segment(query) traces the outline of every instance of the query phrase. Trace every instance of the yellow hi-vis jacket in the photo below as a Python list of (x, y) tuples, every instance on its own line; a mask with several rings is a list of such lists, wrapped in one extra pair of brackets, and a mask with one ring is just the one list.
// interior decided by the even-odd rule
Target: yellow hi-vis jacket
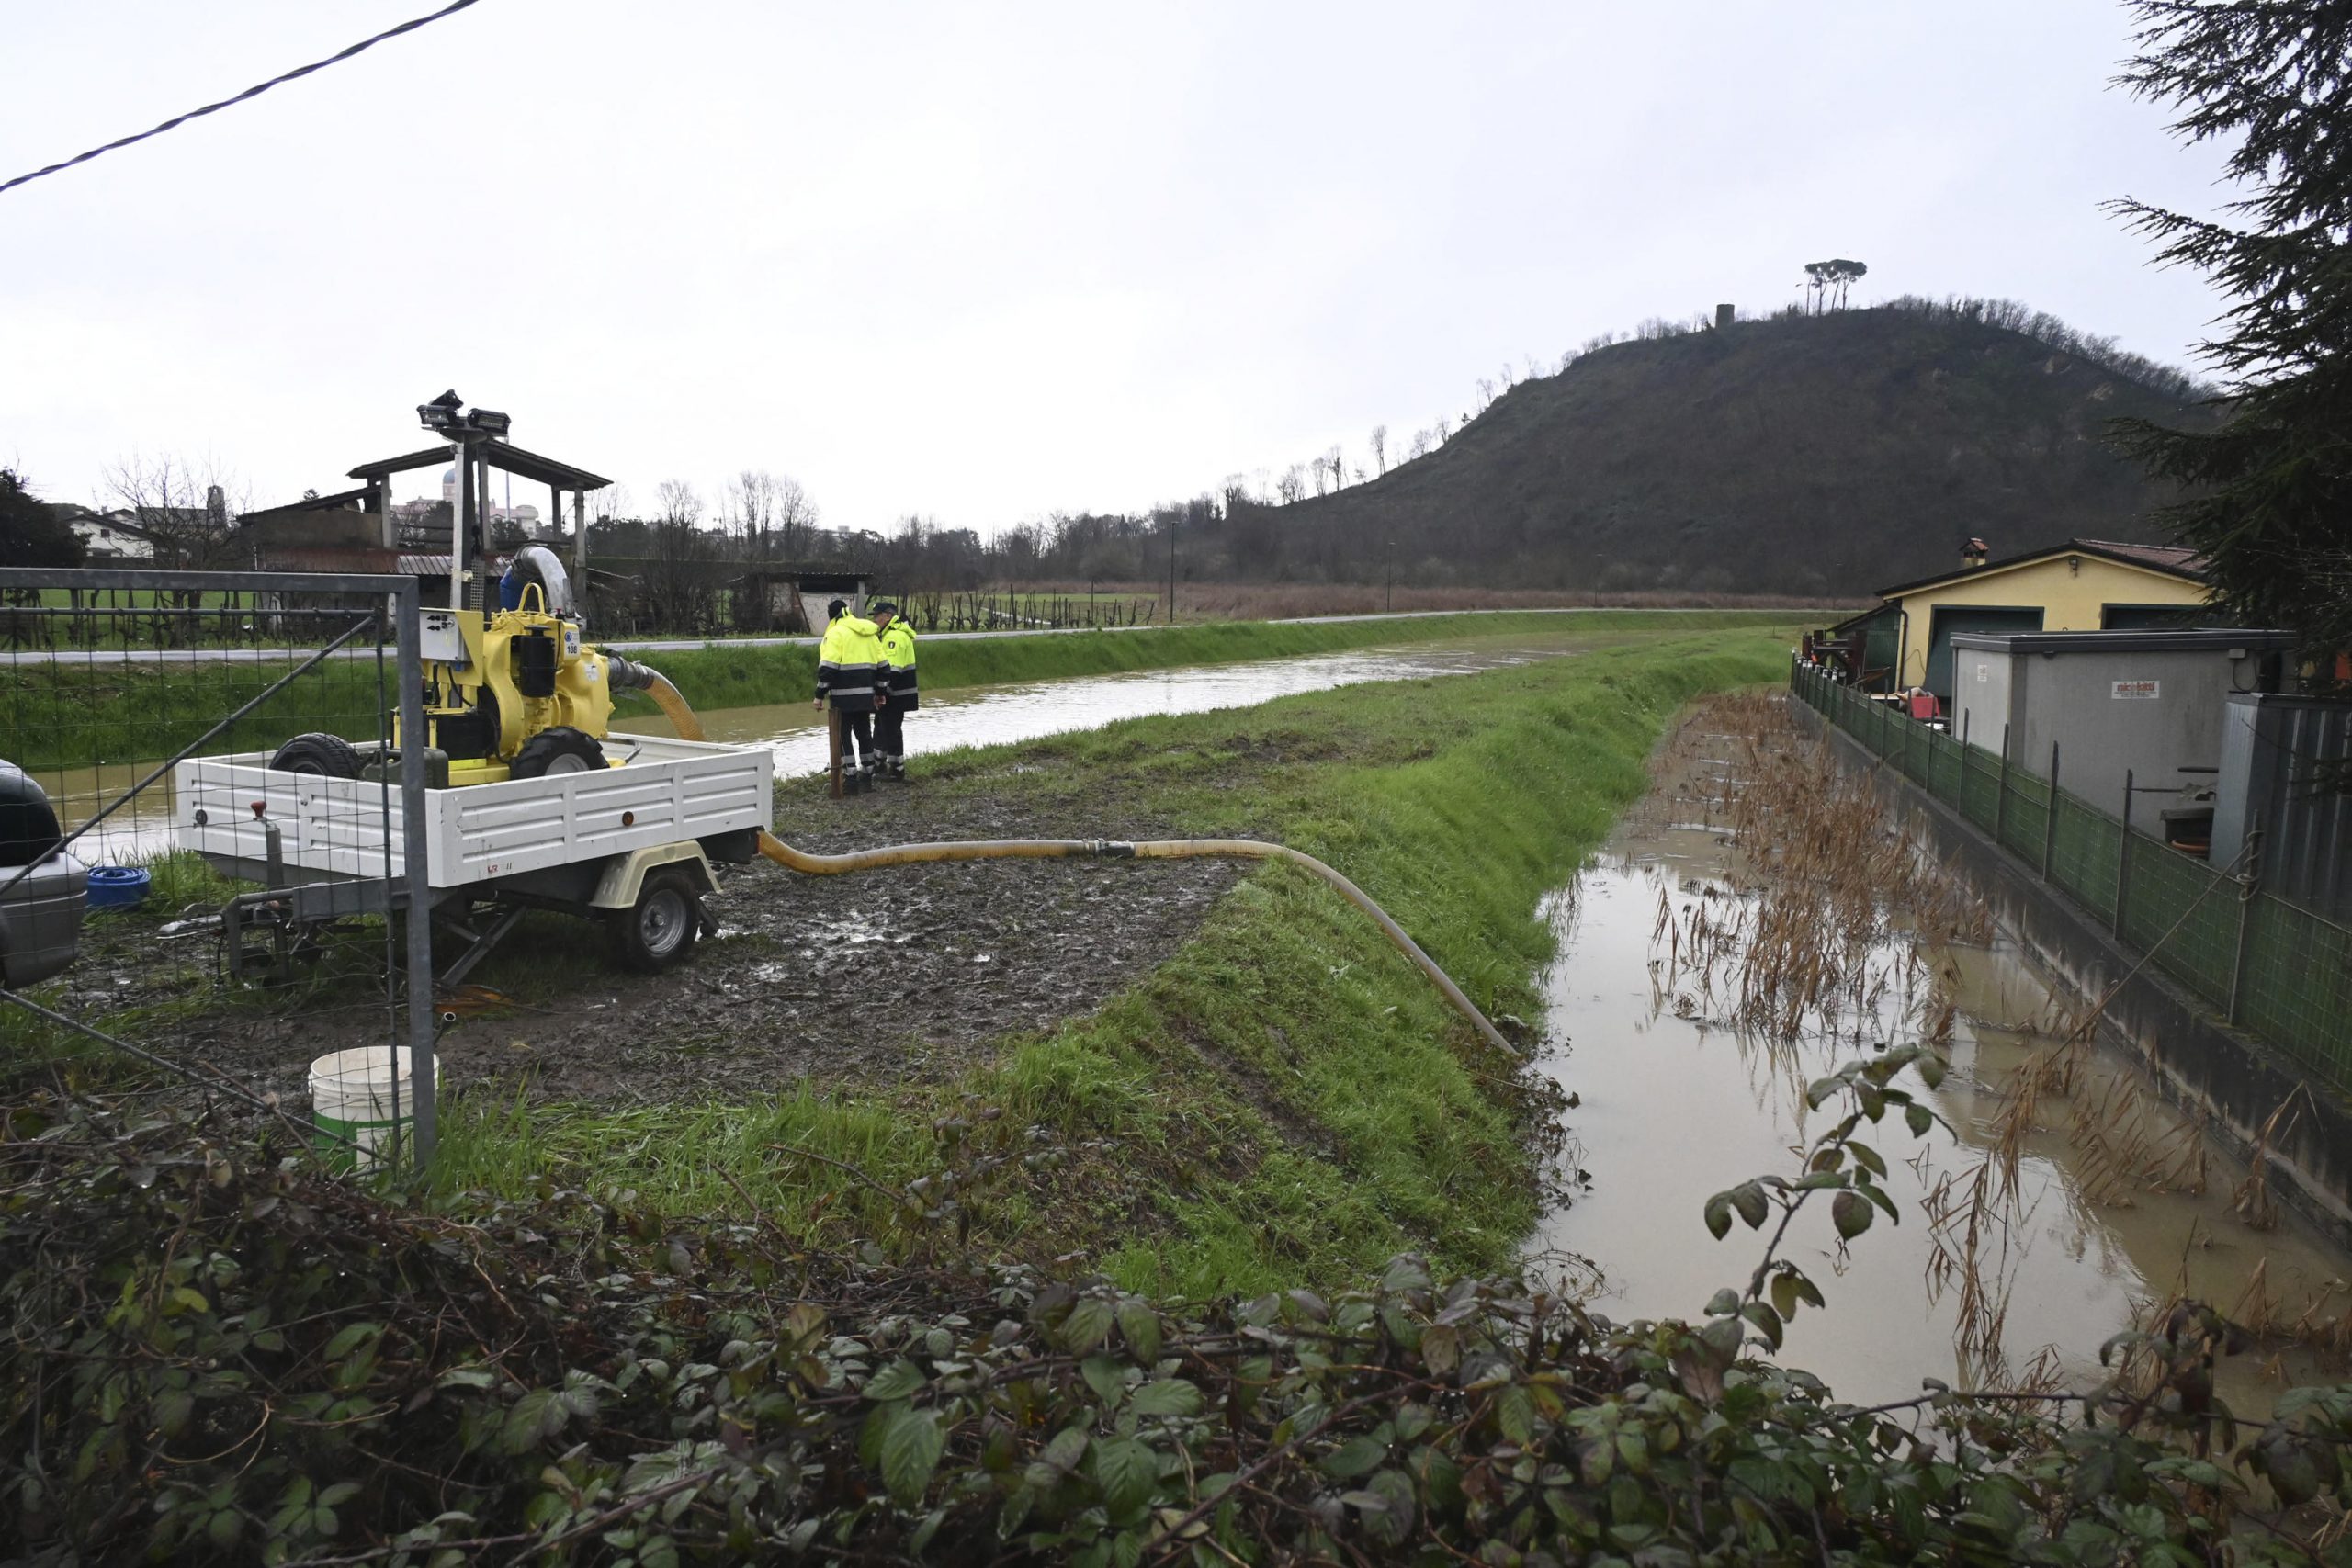
[(837, 710), (853, 713), (871, 711), (875, 708), (882, 651), (874, 622), (845, 613), (830, 623), (820, 642), (815, 695)]
[(883, 630), (880, 639), (884, 665), (883, 679), (890, 698), (891, 708), (909, 712), (920, 708), (915, 634), (907, 621), (900, 615)]

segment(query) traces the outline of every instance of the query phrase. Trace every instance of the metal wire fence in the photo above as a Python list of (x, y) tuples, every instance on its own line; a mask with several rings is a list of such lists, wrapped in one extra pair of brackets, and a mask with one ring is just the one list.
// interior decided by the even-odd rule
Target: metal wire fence
[[(390, 578), (19, 569), (0, 571), (0, 755), (41, 789), (65, 843), (0, 844), (0, 920), (11, 921), (9, 941), (27, 937), (32, 898), (87, 900), (86, 915), (42, 930), (75, 932), (65, 966), (32, 966), (1, 942), (0, 1089), (47, 1079), (67, 1089), (126, 1085), (106, 1064), (131, 1059), (263, 1107), (288, 1067), (197, 1044), (238, 1031), (269, 1010), (220, 984), (250, 976), (348, 996), (345, 1012), (379, 1014), (382, 1028), (356, 1022), (348, 1041), (392, 1052), (430, 1043), (431, 987), (390, 914), (403, 902), (402, 852), (410, 832), (409, 769), (392, 748), (392, 716), (415, 681), (417, 609), (413, 581)], [(263, 766), (297, 735), (332, 752), (325, 771), (365, 781), (354, 796), (367, 821), (321, 822), (303, 775)], [(279, 847), (305, 831), (348, 834), (352, 863), (321, 880), (281, 861)], [(188, 848), (190, 832), (215, 818), (254, 823), (269, 847), (247, 859)], [(429, 1132), (430, 1111), (413, 1105), (421, 1142)]]
[(2261, 890), (2251, 869), (2210, 866), (1991, 751), (1932, 729), (1800, 663), (1792, 667), (1792, 692), (1872, 752), (1993, 836), (2005, 849), (2107, 921), (2117, 936), (2229, 1021), (2261, 1037), (2330, 1085), (2352, 1091), (2352, 930)]

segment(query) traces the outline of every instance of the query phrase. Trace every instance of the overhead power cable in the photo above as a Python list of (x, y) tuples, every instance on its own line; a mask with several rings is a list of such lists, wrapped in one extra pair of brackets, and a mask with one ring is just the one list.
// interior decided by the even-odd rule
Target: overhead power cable
[(89, 161), (103, 154), (158, 136), (189, 121), (251, 99), (272, 88), (298, 79), (353, 57), (380, 42), (417, 29), (476, 4), (478, 0), (453, 0), (440, 10), (411, 19), (349, 46), (330, 56), (287, 72), (224, 99), (175, 117), (144, 131), (128, 136), (0, 184), (0, 193)]

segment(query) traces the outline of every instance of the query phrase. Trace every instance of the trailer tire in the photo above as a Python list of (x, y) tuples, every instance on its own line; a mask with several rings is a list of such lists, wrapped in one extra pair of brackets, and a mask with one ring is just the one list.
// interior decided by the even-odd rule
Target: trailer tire
[(296, 736), (281, 745), (273, 755), (268, 765), (272, 770), (337, 779), (357, 779), (362, 772), (362, 761), (356, 750), (349, 742), (331, 733), (314, 732)]
[(601, 772), (607, 764), (597, 739), (572, 727), (553, 727), (532, 736), (522, 744), (509, 768), (509, 778), (517, 780), (578, 773)]
[(689, 872), (673, 865), (646, 874), (633, 908), (613, 911), (609, 916), (616, 959), (622, 966), (643, 973), (662, 973), (684, 960), (696, 939), (701, 922), (698, 885)]

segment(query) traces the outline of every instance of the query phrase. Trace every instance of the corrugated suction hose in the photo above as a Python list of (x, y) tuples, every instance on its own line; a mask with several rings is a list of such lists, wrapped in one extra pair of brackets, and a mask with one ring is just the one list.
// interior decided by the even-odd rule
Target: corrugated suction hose
[[(1226, 858), (1286, 862), (1317, 875), (1370, 918), (1396, 948), (1414, 963), (1454, 1008), (1496, 1048), (1516, 1055), (1514, 1047), (1448, 976), (1379, 905), (1346, 876), (1315, 857), (1279, 844), (1239, 839), (1204, 839), (1133, 841), (1026, 839), (920, 842), (835, 854), (816, 854), (796, 850), (763, 829), (758, 841), (761, 852), (774, 862), (809, 875), (833, 875), (919, 863), (1016, 858), (1124, 858), (1145, 859)], [(644, 688), (669, 717), (680, 739), (701, 741), (706, 737), (698, 719), (675, 687), (659, 672), (640, 664), (631, 671), (645, 676)]]

